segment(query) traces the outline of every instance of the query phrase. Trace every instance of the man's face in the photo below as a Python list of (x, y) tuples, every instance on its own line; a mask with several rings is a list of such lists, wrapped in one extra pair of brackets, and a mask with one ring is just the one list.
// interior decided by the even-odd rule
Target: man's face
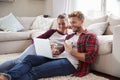
[(80, 18), (75, 17), (71, 17), (70, 20), (70, 24), (73, 31), (74, 32), (79, 32), (81, 30), (82, 26), (83, 20), (78, 19)]
[(66, 29), (67, 21), (64, 19), (57, 19), (58, 24), (59, 28), (58, 26), (59, 30), (63, 30), (62, 31)]

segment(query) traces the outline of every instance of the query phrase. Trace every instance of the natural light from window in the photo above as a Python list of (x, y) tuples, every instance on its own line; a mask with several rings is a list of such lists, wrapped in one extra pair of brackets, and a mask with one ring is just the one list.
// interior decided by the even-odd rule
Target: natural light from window
[(82, 11), (85, 15), (90, 16), (97, 16), (102, 15), (101, 10), (101, 0), (73, 0), (75, 1), (74, 4), (74, 10), (78, 10)]
[(120, 0), (106, 0), (106, 6), (107, 14), (120, 15)]
[(73, 3), (71, 4), (74, 4), (73, 7), (74, 5), (73, 10), (79, 10), (83, 12), (86, 16), (97, 17), (95, 16), (100, 16), (108, 14), (109, 16), (109, 14), (118, 15), (120, 16), (120, 0), (73, 0)]

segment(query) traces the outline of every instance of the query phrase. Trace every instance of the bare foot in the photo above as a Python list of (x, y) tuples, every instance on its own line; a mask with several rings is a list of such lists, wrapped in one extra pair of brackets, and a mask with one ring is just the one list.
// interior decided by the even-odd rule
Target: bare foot
[(8, 80), (8, 78), (2, 74), (0, 74), (0, 80)]

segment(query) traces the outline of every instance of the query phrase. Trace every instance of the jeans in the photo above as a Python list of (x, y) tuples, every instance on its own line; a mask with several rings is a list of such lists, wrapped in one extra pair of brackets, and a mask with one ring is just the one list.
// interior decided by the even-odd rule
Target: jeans
[(11, 69), (12, 67), (19, 63), (21, 63), (24, 58), (28, 55), (36, 55), (35, 48), (34, 49), (34, 44), (29, 45), (31, 46), (27, 46), (29, 47), (25, 49), (25, 50), (21, 55), (14, 59), (6, 61), (2, 63), (0, 63), (0, 72), (4, 72)]
[(76, 70), (72, 64), (65, 58), (57, 59), (50, 59), (45, 57), (33, 55), (28, 55), (23, 61), (22, 63), (18, 64), (15, 66), (10, 70), (5, 73), (8, 74), (10, 77), (11, 75), (11, 80), (36, 80), (40, 78), (43, 78), (57, 76), (63, 76), (71, 74)]

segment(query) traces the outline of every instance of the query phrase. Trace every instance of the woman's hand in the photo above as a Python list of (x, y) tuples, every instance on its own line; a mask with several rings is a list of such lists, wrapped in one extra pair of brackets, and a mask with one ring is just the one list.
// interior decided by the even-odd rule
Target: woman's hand
[(51, 46), (52, 51), (53, 55), (59, 55), (60, 53), (60, 51), (56, 48), (57, 46), (57, 44), (52, 43)]
[(60, 51), (56, 49), (52, 49), (53, 56), (54, 55), (59, 55), (60, 53)]

